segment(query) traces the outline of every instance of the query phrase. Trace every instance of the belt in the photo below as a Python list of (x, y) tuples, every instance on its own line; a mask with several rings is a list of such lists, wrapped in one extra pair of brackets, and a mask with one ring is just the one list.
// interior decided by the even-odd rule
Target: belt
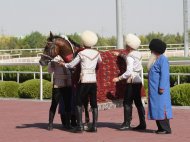
[(95, 74), (95, 70), (91, 69), (83, 69), (81, 72), (81, 74)]

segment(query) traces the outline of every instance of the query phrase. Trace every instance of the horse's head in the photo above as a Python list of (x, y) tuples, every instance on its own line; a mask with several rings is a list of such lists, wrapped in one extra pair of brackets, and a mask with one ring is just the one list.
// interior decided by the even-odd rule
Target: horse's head
[(69, 62), (73, 59), (73, 55), (74, 51), (73, 46), (69, 40), (65, 38), (60, 36), (54, 35), (50, 32), (50, 36), (47, 38), (47, 42), (44, 48), (43, 54), (42, 54), (40, 59), (39, 62), (42, 66), (44, 66), (48, 64), (52, 59), (58, 55), (60, 55), (63, 59), (65, 62)]

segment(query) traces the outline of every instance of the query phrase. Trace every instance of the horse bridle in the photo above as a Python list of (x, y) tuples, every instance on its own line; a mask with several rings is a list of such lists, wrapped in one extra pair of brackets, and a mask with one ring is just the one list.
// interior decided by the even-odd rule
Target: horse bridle
[(45, 54), (42, 54), (40, 55), (50, 59), (49, 61), (50, 61), (54, 59), (50, 56)]
[[(56, 47), (56, 44), (55, 41), (56, 39), (53, 39), (53, 41), (48, 41), (47, 43), (51, 44), (51, 46), (50, 47), (48, 47), (48, 51), (47, 54), (41, 54), (41, 56), (44, 56), (44, 57), (48, 58), (50, 63), (52, 59), (53, 60), (53, 50), (55, 52), (55, 47)], [(70, 41), (64, 38), (70, 44), (73, 53), (73, 56), (74, 56), (74, 49), (73, 49), (73, 46)], [(47, 54), (49, 54), (47, 55)]]

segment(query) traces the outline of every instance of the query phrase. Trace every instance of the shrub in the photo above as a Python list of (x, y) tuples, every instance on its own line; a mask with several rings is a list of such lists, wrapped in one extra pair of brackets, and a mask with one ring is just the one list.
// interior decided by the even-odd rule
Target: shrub
[(144, 79), (144, 86), (146, 94), (147, 96), (148, 94), (148, 79)]
[[(18, 92), (19, 92), (19, 96), (22, 98), (40, 98), (40, 80), (38, 79), (33, 79), (31, 80), (26, 81), (22, 83), (21, 82)], [(48, 80), (43, 80), (43, 97), (46, 98), (50, 98), (51, 94), (52, 86), (51, 82), (47, 81)]]
[(52, 83), (48, 81), (48, 82), (43, 85), (43, 98), (46, 99), (50, 99), (52, 96), (52, 88), (53, 84)]
[(189, 87), (190, 89), (190, 84), (187, 83), (183, 84), (177, 85), (171, 88), (171, 94), (172, 104), (175, 105), (186, 106), (190, 106), (190, 91)]
[(18, 96), (18, 92), (19, 84), (17, 82), (11, 81), (2, 81), (4, 82), (0, 82), (0, 97), (20, 97)]

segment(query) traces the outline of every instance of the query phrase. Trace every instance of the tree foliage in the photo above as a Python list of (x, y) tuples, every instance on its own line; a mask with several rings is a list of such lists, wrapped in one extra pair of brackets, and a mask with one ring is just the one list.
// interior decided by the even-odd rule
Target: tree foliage
[[(28, 49), (43, 48), (45, 41), (46, 43), (47, 36), (43, 35), (37, 31), (36, 31), (22, 38), (18, 37), (2, 36), (0, 36), (0, 49)], [(159, 32), (157, 33), (152, 32), (146, 35), (139, 35), (141, 42), (142, 45), (149, 44), (149, 43), (153, 38), (157, 38), (161, 39), (167, 43), (168, 44), (176, 44), (183, 43), (183, 35), (178, 34), (180, 33), (174, 34), (164, 34)], [(117, 41), (115, 36), (107, 37), (103, 37), (99, 35), (98, 36), (98, 41), (97, 46), (116, 46)], [(79, 34), (78, 33), (74, 33), (74, 34), (67, 35), (68, 37), (78, 44), (82, 45), (81, 44), (81, 39)]]
[(46, 42), (46, 38), (48, 37), (42, 35), (41, 33), (37, 32), (33, 32), (29, 35), (28, 35), (25, 37), (24, 38), (22, 41), (23, 48), (32, 48), (30, 49), (38, 48), (42, 48), (43, 47), (45, 42)]

